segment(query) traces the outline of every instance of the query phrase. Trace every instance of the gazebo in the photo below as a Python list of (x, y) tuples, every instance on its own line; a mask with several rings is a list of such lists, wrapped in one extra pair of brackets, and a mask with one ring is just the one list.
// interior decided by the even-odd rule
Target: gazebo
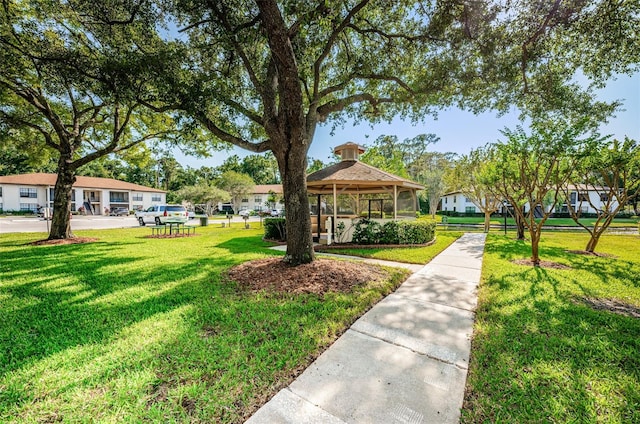
[[(317, 241), (323, 241), (320, 233), (327, 233), (327, 243), (331, 243), (331, 234), (336, 234), (337, 225), (342, 222), (341, 242), (351, 241), (352, 224), (356, 218), (365, 217), (381, 222), (400, 219), (415, 219), (417, 207), (417, 191), (424, 189), (422, 185), (404, 178), (391, 174), (359, 161), (359, 155), (365, 151), (363, 147), (353, 142), (349, 142), (335, 147), (334, 152), (342, 157), (340, 162), (308, 175), (307, 180), (307, 190), (310, 195), (315, 195), (315, 199), (310, 199), (315, 215), (312, 219), (313, 232), (317, 237)], [(330, 226), (326, 223), (330, 217)]]

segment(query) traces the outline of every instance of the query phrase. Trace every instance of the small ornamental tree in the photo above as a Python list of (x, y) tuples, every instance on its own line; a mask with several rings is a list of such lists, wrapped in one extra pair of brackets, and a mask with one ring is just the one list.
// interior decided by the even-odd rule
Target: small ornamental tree
[(502, 206), (502, 198), (495, 195), (491, 188), (486, 185), (486, 180), (485, 175), (490, 171), (490, 153), (484, 148), (480, 148), (471, 151), (468, 155), (464, 155), (455, 161), (454, 168), (451, 174), (451, 179), (450, 186), (461, 191), (463, 195), (471, 200), (484, 214), (484, 232), (489, 232), (491, 215)]
[(243, 174), (233, 171), (228, 171), (223, 173), (216, 184), (218, 187), (231, 195), (231, 200), (235, 213), (239, 212), (242, 199), (248, 197), (253, 191), (255, 187), (255, 184), (249, 175)]
[[(573, 220), (590, 234), (590, 239), (586, 246), (585, 251), (593, 253), (601, 237), (618, 213), (631, 201), (639, 195), (638, 187), (640, 183), (637, 170), (640, 166), (640, 147), (635, 140), (625, 138), (624, 143), (616, 140), (601, 143), (594, 148), (586, 158), (581, 162), (569, 181), (561, 187), (567, 201), (566, 205)], [(592, 226), (585, 225), (581, 219), (582, 205), (588, 205), (596, 214), (596, 219)], [(576, 207), (570, 200), (572, 192), (576, 193)], [(595, 193), (595, 198), (590, 197), (590, 193)]]
[(534, 266), (540, 266), (539, 243), (544, 224), (552, 212), (560, 197), (561, 189), (567, 182), (584, 156), (585, 146), (593, 138), (579, 139), (585, 130), (583, 125), (555, 123), (534, 123), (532, 134), (527, 134), (521, 126), (513, 130), (505, 129), (503, 133), (507, 140), (490, 145), (493, 167), (485, 177), (485, 183), (493, 189), (495, 194), (506, 200), (512, 208), (517, 220), (523, 223), (529, 234), (531, 246), (531, 260)]

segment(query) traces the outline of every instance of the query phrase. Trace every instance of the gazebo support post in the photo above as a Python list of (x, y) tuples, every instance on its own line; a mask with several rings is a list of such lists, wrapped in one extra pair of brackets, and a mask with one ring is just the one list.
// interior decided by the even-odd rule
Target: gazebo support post
[(396, 220), (397, 220), (397, 206), (398, 196), (397, 187), (398, 186), (394, 185), (394, 189), (393, 212), (393, 219)]
[(320, 242), (321, 222), (321, 211), (322, 213), (321, 206), (321, 194), (318, 194), (317, 197), (317, 237), (318, 241), (317, 239), (318, 244)]
[(335, 234), (335, 230), (334, 226), (337, 219), (337, 210), (338, 206), (337, 201), (337, 192), (336, 183), (333, 183), (333, 205), (334, 203), (333, 212), (333, 217), (331, 225), (332, 226), (331, 231), (332, 234)]

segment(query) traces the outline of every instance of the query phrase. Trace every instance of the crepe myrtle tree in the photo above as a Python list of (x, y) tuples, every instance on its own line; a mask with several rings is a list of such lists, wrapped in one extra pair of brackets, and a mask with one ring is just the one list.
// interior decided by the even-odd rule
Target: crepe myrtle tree
[[(640, 147), (636, 141), (626, 137), (624, 141), (604, 139), (591, 149), (588, 156), (581, 162), (572, 176), (562, 188), (568, 211), (572, 219), (581, 227), (590, 233), (590, 238), (584, 250), (593, 254), (600, 239), (618, 213), (631, 201), (640, 195), (640, 179), (638, 173), (640, 166)], [(583, 206), (588, 206), (595, 211), (596, 219), (591, 225), (586, 225), (581, 218), (581, 211)], [(576, 204), (571, 202), (571, 193), (576, 193)], [(595, 193), (595, 198), (590, 197), (589, 193)]]
[(531, 261), (534, 266), (540, 266), (539, 243), (544, 224), (552, 213), (562, 194), (562, 188), (569, 180), (583, 159), (588, 156), (589, 149), (600, 136), (591, 132), (585, 134), (586, 128), (583, 123), (551, 122), (533, 122), (530, 135), (520, 126), (514, 130), (506, 129), (501, 131), (507, 140), (489, 145), (490, 165), (482, 177), (483, 183), (493, 191), (494, 196), (505, 200), (512, 208), (513, 213), (518, 221), (523, 223), (529, 234), (531, 247)]
[(499, 209), (503, 205), (502, 198), (494, 194), (491, 188), (486, 185), (486, 180), (484, 177), (490, 169), (490, 154), (485, 147), (472, 150), (469, 154), (460, 157), (455, 160), (452, 171), (449, 175), (450, 179), (449, 186), (459, 190), (478, 207), (480, 211), (484, 213), (484, 232), (489, 232), (490, 226), (491, 215)]
[[(477, 111), (492, 107), (505, 110), (514, 105), (532, 113), (579, 108), (594, 101), (590, 93), (571, 83), (577, 67), (587, 62), (586, 47), (590, 48), (589, 64), (597, 52), (601, 67), (583, 67), (587, 76), (603, 80), (613, 71), (626, 71), (635, 46), (622, 40), (634, 31), (624, 27), (610, 36), (602, 28), (634, 15), (634, 8), (623, 3), (604, 10), (597, 1), (573, 2), (507, 2), (477, 1), (341, 0), (312, 2), (297, 0), (206, 0), (190, 1), (177, 0), (158, 3), (158, 21), (179, 30), (159, 30), (156, 22), (147, 29), (158, 34), (165, 44), (146, 51), (155, 58), (149, 62), (157, 76), (155, 89), (148, 91), (147, 104), (158, 111), (179, 110), (198, 121), (215, 138), (256, 153), (271, 151), (276, 159), (282, 182), (287, 218), (288, 245), (284, 260), (294, 265), (313, 261), (310, 212), (306, 187), (307, 154), (317, 126), (328, 121), (340, 126), (347, 118), (374, 122), (398, 116), (419, 120), (443, 107), (456, 104)], [(594, 44), (592, 34), (607, 38)]]

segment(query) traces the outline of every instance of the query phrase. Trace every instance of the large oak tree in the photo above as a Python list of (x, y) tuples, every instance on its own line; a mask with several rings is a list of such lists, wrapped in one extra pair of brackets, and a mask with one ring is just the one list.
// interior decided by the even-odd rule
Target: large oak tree
[(503, 111), (515, 106), (534, 114), (581, 114), (593, 107), (593, 96), (573, 82), (577, 69), (599, 83), (615, 72), (628, 72), (637, 61), (637, 47), (631, 41), (637, 25), (637, 11), (631, 2), (589, 1), (479, 1), (341, 0), (312, 2), (299, 0), (176, 0), (159, 3), (165, 7), (158, 19), (165, 18), (166, 28), (157, 32), (167, 43), (155, 52), (158, 77), (157, 92), (149, 93), (148, 104), (158, 110), (181, 110), (196, 119), (218, 139), (255, 152), (272, 151), (278, 163), (283, 186), (289, 238), (285, 260), (297, 265), (314, 260), (305, 174), (307, 155), (317, 125), (330, 120), (339, 125), (346, 117), (374, 122), (397, 115), (418, 119), (445, 106), (456, 104), (476, 111), (492, 107)]
[[(0, 111), (0, 126), (3, 130), (3, 142), (12, 144), (21, 150), (45, 157), (50, 155), (57, 160), (57, 178), (54, 191), (52, 224), (49, 239), (57, 239), (73, 237), (70, 227), (70, 214), (72, 187), (79, 169), (97, 159), (129, 148), (152, 138), (168, 137), (173, 132), (174, 122), (169, 116), (162, 116), (145, 109), (137, 98), (146, 90), (141, 70), (144, 63), (134, 58), (139, 47), (149, 42), (139, 32), (133, 37), (131, 27), (119, 32), (110, 26), (116, 22), (132, 20), (130, 15), (120, 16), (107, 8), (84, 9), (74, 2), (23, 1), (4, 1), (0, 7)], [(138, 41), (132, 49), (133, 39)]]

